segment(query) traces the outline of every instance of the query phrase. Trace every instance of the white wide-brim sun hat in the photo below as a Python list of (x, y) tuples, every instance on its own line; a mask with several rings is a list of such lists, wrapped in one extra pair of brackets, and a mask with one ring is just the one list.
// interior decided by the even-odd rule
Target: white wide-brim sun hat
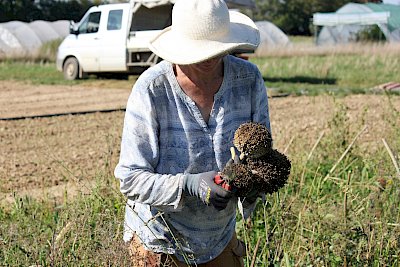
[(150, 50), (163, 59), (175, 64), (181, 65), (185, 65), (197, 63), (237, 50), (244, 51), (254, 51), (260, 43), (260, 35), (257, 27), (251, 19), (242, 13), (234, 11), (229, 11), (226, 3), (222, 0), (178, 0), (173, 7), (172, 16), (172, 26), (166, 28), (150, 42), (149, 46)]

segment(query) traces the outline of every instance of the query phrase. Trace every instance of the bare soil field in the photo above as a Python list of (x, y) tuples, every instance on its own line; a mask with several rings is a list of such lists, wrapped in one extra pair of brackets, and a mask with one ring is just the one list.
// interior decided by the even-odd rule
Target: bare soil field
[(110, 88), (91, 88), (72, 86), (53, 86), (47, 85), (35, 86), (28, 84), (20, 83), (16, 83), (9, 81), (2, 81), (0, 85), (0, 119), (27, 117), (40, 115), (59, 114), (74, 112), (89, 112), (101, 109), (119, 109), (124, 107), (126, 100), (129, 95), (130, 90)]
[[(123, 110), (131, 89), (114, 89), (82, 88), (78, 86), (38, 86), (14, 82), (2, 81), (0, 87), (0, 118), (9, 118), (59, 113), (82, 112), (106, 109), (118, 110), (113, 112), (102, 112), (11, 120), (0, 120), (0, 180), (0, 203), (10, 203), (14, 198), (26, 195), (37, 198), (56, 199), (74, 196), (78, 192), (85, 193), (106, 174), (111, 175), (118, 160), (120, 141), (124, 114)], [(386, 111), (390, 109), (388, 98), (382, 95), (353, 95), (342, 98), (336, 98), (328, 96), (306, 97), (270, 97), (270, 114), (275, 145), (278, 149), (287, 151), (290, 157), (290, 144), (298, 141), (300, 137), (311, 148), (322, 131), (327, 128), (338, 102), (346, 105), (349, 119), (359, 131), (364, 124), (368, 127), (359, 140), (369, 146), (381, 146), (381, 139), (386, 137), (384, 123)], [(392, 96), (391, 101), (392, 106), (400, 112), (400, 96)], [(400, 118), (395, 123), (400, 124)]]

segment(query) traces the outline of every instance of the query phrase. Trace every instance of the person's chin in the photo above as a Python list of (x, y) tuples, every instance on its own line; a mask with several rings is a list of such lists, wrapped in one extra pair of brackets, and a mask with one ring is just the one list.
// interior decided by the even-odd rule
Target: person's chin
[(217, 67), (218, 66), (214, 63), (203, 63), (197, 68), (202, 72), (207, 72), (209, 73), (214, 71)]

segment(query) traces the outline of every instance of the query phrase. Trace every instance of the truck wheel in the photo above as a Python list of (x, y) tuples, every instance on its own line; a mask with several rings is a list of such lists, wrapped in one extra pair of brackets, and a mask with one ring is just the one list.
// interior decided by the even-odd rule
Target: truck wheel
[(63, 67), (64, 78), (67, 80), (75, 80), (79, 78), (79, 64), (76, 58), (75, 57), (71, 57), (67, 59)]

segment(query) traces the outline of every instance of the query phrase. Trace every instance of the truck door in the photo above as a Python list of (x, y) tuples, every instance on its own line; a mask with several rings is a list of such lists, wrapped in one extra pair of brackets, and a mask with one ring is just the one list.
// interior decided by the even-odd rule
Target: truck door
[(128, 17), (127, 10), (119, 8), (108, 10), (107, 18), (107, 22), (106, 27), (101, 38), (101, 57), (99, 58), (100, 66), (100, 71), (125, 71), (127, 67), (126, 66), (126, 28)]
[(79, 50), (80, 60), (80, 64), (85, 72), (99, 71), (99, 65), (98, 58), (101, 52), (101, 46), (98, 44), (99, 40), (99, 30), (101, 14), (101, 11), (96, 11), (88, 14), (80, 24), (78, 30), (79, 33), (76, 38), (78, 39), (76, 43), (78, 45), (77, 50)]

